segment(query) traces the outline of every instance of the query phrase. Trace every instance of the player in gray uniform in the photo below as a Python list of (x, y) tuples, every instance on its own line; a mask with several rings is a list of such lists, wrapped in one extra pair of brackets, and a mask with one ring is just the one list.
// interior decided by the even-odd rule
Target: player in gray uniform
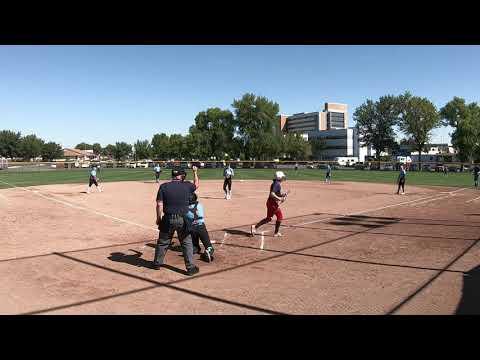
[(398, 187), (397, 194), (400, 194), (400, 189), (401, 187), (402, 189), (402, 193), (401, 193), (403, 196), (405, 193), (405, 189), (406, 171), (403, 164), (400, 167), (400, 172), (398, 178)]
[(331, 170), (332, 172), (330, 164), (327, 164), (326, 174), (325, 181), (325, 182), (330, 184), (331, 182)]
[(225, 199), (230, 200), (231, 198), (232, 179), (234, 175), (234, 171), (228, 163), (227, 166), (224, 170), (224, 180), (223, 189), (225, 193)]
[(89, 185), (87, 189), (87, 194), (91, 193), (90, 192), (90, 189), (93, 184), (95, 185), (99, 192), (102, 192), (102, 190), (99, 185), (97, 180), (97, 166), (93, 166), (90, 171), (89, 174)]

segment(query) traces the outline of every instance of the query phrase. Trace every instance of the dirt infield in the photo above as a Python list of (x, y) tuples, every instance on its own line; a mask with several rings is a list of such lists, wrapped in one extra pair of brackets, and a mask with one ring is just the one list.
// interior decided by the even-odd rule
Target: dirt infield
[(269, 181), (234, 181), (232, 201), (224, 201), (221, 181), (201, 181), (199, 194), (206, 211), (206, 224), (215, 243), (215, 262), (208, 264), (196, 257), (201, 272), (193, 277), (185, 276), (183, 259), (178, 252), (168, 251), (166, 258), (167, 267), (157, 271), (149, 268), (158, 232), (155, 225), (154, 201), (158, 185), (153, 182), (130, 182), (104, 183), (105, 192), (85, 194), (85, 184), (52, 185), (0, 190), (0, 313), (5, 314), (449, 314), (480, 313), (480, 198), (480, 190), (409, 186), (405, 196), (394, 195), (394, 185), (355, 183), (335, 183), (328, 185), (321, 182), (290, 181), (285, 185), (292, 191), (283, 206), (285, 218), (282, 238), (272, 237), (273, 224), (267, 225), (253, 238), (248, 235), (250, 225), (265, 217), (265, 205)]

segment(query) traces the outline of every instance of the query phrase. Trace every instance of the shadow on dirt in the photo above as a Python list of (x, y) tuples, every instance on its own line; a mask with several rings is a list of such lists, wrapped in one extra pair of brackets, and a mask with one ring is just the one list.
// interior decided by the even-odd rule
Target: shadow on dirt
[(472, 269), (467, 273), (463, 275), (463, 280), (462, 297), (457, 307), (456, 312), (457, 315), (480, 315), (480, 265)]
[[(126, 254), (118, 252), (111, 253), (108, 259), (112, 261), (126, 263), (133, 266), (140, 267), (144, 267), (152, 270), (152, 261), (144, 260), (146, 259), (141, 258), (142, 254), (141, 252), (135, 250), (129, 249), (131, 251), (136, 254)], [(184, 275), (186, 274), (186, 272), (172, 266), (163, 263), (162, 267)]]
[(228, 234), (233, 235), (237, 235), (251, 237), (251, 233), (246, 231), (233, 229), (222, 229)]

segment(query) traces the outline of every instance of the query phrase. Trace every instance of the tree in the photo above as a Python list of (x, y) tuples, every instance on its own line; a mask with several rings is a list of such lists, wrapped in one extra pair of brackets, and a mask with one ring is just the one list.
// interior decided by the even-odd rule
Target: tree
[(421, 171), (421, 155), (423, 150), (430, 139), (432, 130), (440, 126), (441, 122), (439, 114), (434, 104), (426, 98), (424, 98), (413, 96), (408, 92), (407, 92), (397, 98), (397, 104), (400, 115), (399, 127), (402, 132), (409, 137), (414, 144), (414, 148), (419, 152), (419, 168)]
[(480, 151), (480, 106), (476, 103), (467, 104), (463, 98), (455, 97), (440, 110), (440, 115), (444, 125), (449, 125), (455, 130), (452, 134), (452, 143), (459, 151), (459, 156), (461, 161), (475, 161)]
[(264, 150), (265, 142), (261, 140), (268, 134), (274, 134), (276, 131), (276, 127), (278, 120), (279, 105), (265, 97), (258, 96), (248, 93), (238, 100), (234, 100), (233, 105), (235, 116), (235, 124), (237, 133), (242, 145), (242, 151), (247, 159), (260, 157)]
[(113, 150), (113, 155), (114, 157), (117, 161), (124, 160), (129, 157), (132, 152), (132, 147), (131, 145), (124, 142), (116, 142), (114, 152)]
[(43, 140), (39, 138), (35, 135), (27, 135), (20, 140), (19, 147), (19, 154), (26, 160), (34, 159), (41, 155), (44, 142)]
[(326, 150), (327, 146), (325, 140), (320, 138), (312, 138), (308, 140), (310, 144), (311, 151), (313, 159), (317, 160), (322, 158), (322, 153)]
[(137, 140), (137, 141), (134, 145), (135, 152), (135, 156), (137, 160), (144, 159), (148, 159), (151, 157), (152, 153), (152, 148), (148, 140), (142, 140), (144, 141)]
[(195, 132), (204, 139), (202, 152), (203, 150), (207, 157), (214, 156), (219, 159), (224, 157), (224, 154), (230, 152), (235, 130), (235, 124), (232, 112), (228, 110), (223, 110), (217, 107), (215, 108), (210, 108), (205, 111), (200, 112), (195, 118), (195, 125), (190, 128), (190, 132)]
[(51, 161), (55, 159), (62, 158), (63, 154), (62, 147), (58, 144), (54, 142), (50, 142), (43, 144), (41, 152), (42, 160), (47, 161)]
[(392, 149), (395, 143), (395, 137), (394, 126), (398, 124), (400, 111), (397, 98), (391, 95), (387, 95), (379, 98), (379, 100), (375, 102), (369, 99), (355, 110), (353, 118), (356, 123), (360, 140), (364, 145), (371, 146), (376, 152), (376, 157), (379, 162), (381, 153), (387, 149)]
[(101, 150), (101, 155), (111, 157), (115, 156), (114, 155), (115, 149), (115, 145), (108, 144), (108, 145)]
[(169, 143), (170, 147), (169, 148), (169, 154), (171, 158), (178, 159), (182, 159), (186, 154), (185, 152), (186, 148), (184, 138), (181, 134), (173, 134), (170, 136)]
[(151, 142), (153, 155), (155, 159), (166, 160), (169, 158), (170, 152), (170, 141), (169, 136), (163, 133), (159, 134), (155, 134), (153, 137)]
[(311, 147), (310, 143), (303, 138), (301, 134), (295, 133), (287, 133), (282, 139), (282, 153), (286, 154), (287, 158), (294, 160), (306, 160), (312, 153)]
[(6, 130), (2, 130), (4, 131), (0, 131), (0, 156), (8, 158), (13, 158), (19, 155), (19, 146), (21, 139), (21, 133), (19, 132), (16, 133), (12, 131)]
[(92, 149), (95, 155), (100, 155), (102, 151), (102, 147), (101, 144), (97, 143), (95, 143), (92, 145)]
[(75, 149), (84, 150), (93, 150), (93, 145), (82, 142), (82, 143), (76, 145), (75, 148)]

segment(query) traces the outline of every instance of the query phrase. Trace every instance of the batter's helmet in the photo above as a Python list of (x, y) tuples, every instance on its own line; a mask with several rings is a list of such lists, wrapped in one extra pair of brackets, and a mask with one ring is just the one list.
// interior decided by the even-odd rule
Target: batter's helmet
[(182, 176), (186, 176), (186, 171), (182, 168), (175, 168), (173, 169), (172, 170), (172, 177), (176, 177), (182, 175)]

